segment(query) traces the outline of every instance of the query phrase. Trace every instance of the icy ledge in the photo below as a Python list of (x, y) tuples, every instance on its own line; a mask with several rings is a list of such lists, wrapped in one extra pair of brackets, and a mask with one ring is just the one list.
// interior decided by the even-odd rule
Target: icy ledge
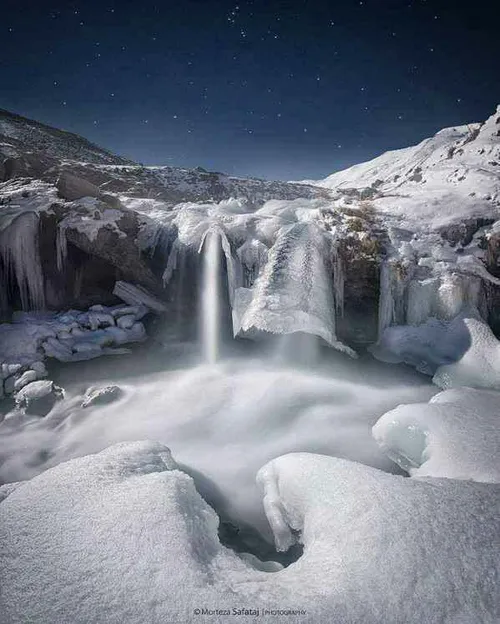
[[(214, 610), (209, 622), (234, 623), (234, 609), (260, 609), (259, 621), (288, 623), (349, 622), (353, 624), (429, 624), (477, 622), (492, 624), (500, 617), (500, 598), (496, 585), (500, 565), (493, 545), (500, 542), (500, 486), (447, 479), (405, 479), (348, 461), (303, 453), (286, 455), (270, 462), (259, 473), (266, 509), (280, 549), (299, 539), (304, 543), (304, 554), (298, 562), (276, 573), (264, 573), (221, 545), (217, 537), (218, 518), (197, 493), (190, 477), (178, 470), (167, 448), (155, 443), (137, 442), (116, 445), (98, 454), (68, 461), (15, 488), (0, 504), (0, 614), (10, 624), (32, 621), (41, 624), (70, 621), (74, 624), (142, 624), (146, 622), (190, 623), (201, 617), (193, 615), (196, 608)], [(305, 611), (294, 615), (262, 615), (262, 609)]]

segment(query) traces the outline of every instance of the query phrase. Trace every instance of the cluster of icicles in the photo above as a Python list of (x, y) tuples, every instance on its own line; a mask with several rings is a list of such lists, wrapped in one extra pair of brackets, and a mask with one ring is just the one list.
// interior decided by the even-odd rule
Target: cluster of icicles
[[(232, 314), (233, 334), (251, 337), (264, 332), (275, 334), (307, 333), (317, 336), (335, 348), (355, 356), (355, 352), (337, 339), (335, 318), (344, 315), (344, 263), (334, 237), (313, 220), (282, 221), (269, 236), (248, 235), (242, 237), (242, 230), (232, 226), (232, 222), (188, 206), (180, 210), (177, 216), (168, 223), (158, 223), (149, 251), (159, 244), (167, 245), (163, 281), (167, 290), (173, 275), (184, 265), (183, 255), (198, 254), (202, 257), (201, 319), (206, 360), (217, 360), (220, 329), (222, 288), (226, 287)], [(422, 278), (417, 272), (402, 268), (401, 264), (390, 259), (381, 262), (378, 317), (380, 335), (391, 325), (419, 325), (431, 317), (452, 319), (468, 304), (480, 310), (481, 278), (465, 274), (444, 273), (436, 276)], [(38, 247), (39, 220), (35, 213), (24, 213), (0, 233), (0, 251), (3, 269), (17, 283), (23, 310), (33, 310), (45, 308), (44, 279)], [(57, 267), (62, 272), (66, 259), (66, 242), (63, 229), (59, 228), (57, 236)], [(273, 215), (274, 223), (280, 218)], [(225, 262), (225, 271), (220, 268)]]

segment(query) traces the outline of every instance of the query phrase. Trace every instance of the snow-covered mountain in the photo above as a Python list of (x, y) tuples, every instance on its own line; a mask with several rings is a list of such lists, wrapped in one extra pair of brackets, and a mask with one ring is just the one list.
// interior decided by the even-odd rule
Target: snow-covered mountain
[(378, 212), (400, 218), (413, 227), (437, 227), (451, 222), (498, 213), (500, 208), (500, 105), (494, 114), (485, 122), (444, 129), (415, 146), (387, 152), (372, 160), (333, 174), (322, 180), (306, 182), (334, 191), (337, 197), (347, 201), (361, 198), (371, 201)]
[(270, 199), (295, 199), (299, 197), (316, 197), (325, 196), (326, 192), (313, 186), (302, 186), (285, 182), (240, 178), (206, 170), (200, 167), (189, 169), (165, 166), (147, 167), (121, 157), (91, 143), (78, 135), (60, 130), (0, 109), (0, 181), (24, 176), (33, 177), (48, 182), (56, 182), (62, 174), (69, 174), (101, 188), (106, 192), (117, 193), (134, 198), (143, 198), (165, 202), (172, 205), (185, 201), (219, 201), (233, 197), (244, 198), (254, 205), (259, 205)]
[(2, 109), (0, 109), (0, 160), (22, 157), (27, 153), (34, 153), (44, 157), (54, 158), (60, 160), (72, 160), (100, 164), (131, 164), (129, 160), (119, 157), (76, 134), (60, 130)]

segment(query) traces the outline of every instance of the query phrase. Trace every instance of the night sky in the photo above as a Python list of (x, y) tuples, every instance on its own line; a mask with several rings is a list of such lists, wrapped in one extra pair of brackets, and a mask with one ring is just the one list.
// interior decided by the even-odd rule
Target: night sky
[(282, 179), (318, 178), (391, 149), (415, 143), (443, 127), (486, 119), (500, 102), (499, 0), (469, 2), (421, 0), (375, 0), (326, 2), (261, 0), (234, 2), (202, 0), (154, 2), (149, 0), (53, 1), (2, 0), (0, 28), (0, 107), (82, 135), (118, 153), (146, 164), (164, 164), (205, 168), (236, 174)]

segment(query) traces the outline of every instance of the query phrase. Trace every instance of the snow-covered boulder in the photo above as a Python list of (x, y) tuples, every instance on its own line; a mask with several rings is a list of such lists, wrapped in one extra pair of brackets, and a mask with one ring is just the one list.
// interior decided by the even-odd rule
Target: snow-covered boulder
[(387, 455), (413, 476), (443, 477), (500, 483), (500, 393), (495, 391), (477, 390), (470, 388), (460, 388), (437, 393), (428, 403), (401, 405), (383, 415), (371, 430), (376, 440)]
[(19, 408), (23, 409), (26, 414), (33, 414), (43, 416), (50, 412), (56, 401), (64, 396), (64, 391), (50, 380), (40, 380), (31, 382), (25, 386), (17, 393), (15, 398), (16, 404)]
[(385, 329), (378, 343), (370, 349), (374, 356), (382, 361), (393, 363), (404, 362), (413, 366), (421, 372), (432, 375), (434, 383), (444, 389), (463, 386), (500, 389), (500, 343), (486, 323), (480, 319), (466, 314), (461, 314), (449, 322), (433, 318), (418, 326), (396, 326)]
[(390, 624), (494, 623), (500, 615), (500, 600), (496, 585), (500, 565), (493, 545), (500, 540), (500, 486), (444, 479), (406, 479), (342, 459), (300, 453), (283, 456), (263, 467), (258, 477), (264, 491), (264, 505), (280, 549), (300, 539), (304, 544), (304, 553), (298, 562), (272, 574), (255, 568), (252, 557), (240, 557), (220, 544), (217, 536), (218, 516), (199, 496), (190, 477), (178, 470), (167, 448), (150, 442), (118, 444), (100, 453), (66, 462), (20, 485), (0, 503), (0, 612), (9, 624), (53, 622), (131, 624), (150, 622), (188, 624), (203, 615), (194, 610), (205, 609), (212, 622), (227, 624), (240, 615), (251, 615), (263, 622)]
[(495, 588), (500, 561), (492, 545), (500, 538), (500, 486), (443, 479), (411, 479), (387, 474), (359, 464), (326, 456), (298, 453), (280, 457), (261, 469), (257, 477), (264, 491), (264, 506), (274, 534), (277, 547), (284, 550), (297, 541), (304, 543), (304, 553), (299, 562), (279, 574), (279, 582), (295, 582), (296, 600), (303, 603), (317, 600), (317, 621), (369, 623), (473, 622), (492, 623), (500, 616), (500, 598)]
[(500, 343), (487, 325), (475, 319), (465, 319), (464, 321), (470, 336), (470, 346), (461, 358), (454, 362), (440, 366), (434, 375), (433, 382), (443, 389), (463, 386), (467, 386), (500, 389)]

